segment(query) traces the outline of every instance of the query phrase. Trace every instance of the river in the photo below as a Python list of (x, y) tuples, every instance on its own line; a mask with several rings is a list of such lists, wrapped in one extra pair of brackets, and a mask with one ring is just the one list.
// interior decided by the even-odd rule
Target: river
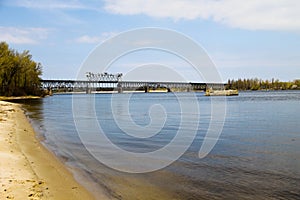
[[(115, 199), (282, 199), (300, 199), (300, 91), (258, 91), (254, 92), (240, 92), (239, 96), (226, 97), (226, 115), (221, 135), (213, 149), (205, 158), (199, 159), (198, 153), (209, 126), (211, 111), (210, 112), (211, 99), (216, 97), (207, 97), (202, 93), (194, 93), (200, 108), (200, 116), (189, 116), (190, 125), (197, 124), (196, 136), (192, 143), (181, 157), (167, 167), (149, 173), (131, 173), (121, 172), (110, 168), (93, 157), (83, 145), (76, 129), (72, 104), (73, 94), (55, 95), (41, 99), (22, 101), (25, 111), (43, 143), (71, 168), (78, 180), (96, 195), (98, 190)], [(164, 147), (175, 137), (177, 129), (182, 128), (185, 132), (194, 131), (189, 130), (189, 126), (180, 126), (182, 112), (177, 99), (178, 95), (187, 102), (193, 93), (137, 93), (131, 95), (129, 106), (125, 104), (127, 100), (121, 101), (120, 106), (113, 114), (111, 107), (112, 94), (97, 94), (93, 95), (75, 94), (81, 103), (79, 107), (83, 117), (88, 121), (90, 107), (94, 106), (95, 114), (102, 129), (113, 143), (126, 151), (140, 153), (151, 152)], [(152, 120), (156, 121), (165, 120), (162, 128), (157, 135), (147, 138), (136, 138), (126, 135), (115, 121), (115, 115), (124, 116), (119, 119), (126, 121), (128, 117), (141, 127), (148, 125)], [(154, 105), (162, 105), (165, 115), (156, 115), (159, 120), (151, 119), (149, 115), (149, 109)], [(104, 151), (106, 147), (101, 143), (93, 145), (95, 149)], [(125, 94), (114, 94), (119, 100), (123, 98)], [(135, 126), (130, 127), (130, 122), (127, 127), (134, 132)], [(86, 130), (95, 128), (87, 125)], [(159, 159), (166, 159), (163, 154)], [(129, 117), (127, 112), (127, 107), (130, 113)]]

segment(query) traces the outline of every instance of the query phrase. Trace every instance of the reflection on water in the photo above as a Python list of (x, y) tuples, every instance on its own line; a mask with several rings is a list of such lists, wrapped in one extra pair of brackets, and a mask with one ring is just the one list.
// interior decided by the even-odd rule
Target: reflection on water
[[(45, 138), (44, 143), (70, 166), (77, 167), (88, 179), (82, 181), (94, 181), (111, 196), (118, 199), (257, 199), (300, 199), (300, 193), (300, 91), (281, 91), (279, 92), (242, 92), (237, 96), (227, 98), (227, 114), (221, 138), (211, 153), (205, 159), (198, 159), (198, 153), (207, 129), (210, 117), (210, 97), (206, 97), (201, 93), (197, 95), (201, 110), (200, 122), (194, 121), (190, 115), (191, 123), (199, 123), (197, 135), (193, 143), (186, 153), (178, 161), (163, 169), (155, 172), (143, 174), (126, 174), (108, 168), (91, 157), (81, 144), (74, 125), (72, 110), (72, 95), (56, 95), (38, 100), (32, 100), (24, 102), (24, 107), (38, 132)], [(99, 122), (111, 141), (126, 150), (137, 152), (149, 152), (160, 148), (167, 144), (175, 135), (180, 123), (180, 110), (174, 94), (151, 94), (134, 94), (131, 98), (131, 102), (129, 110), (133, 121), (141, 126), (149, 124), (151, 120), (148, 113), (151, 106), (155, 104), (161, 104), (168, 115), (164, 124), (164, 129), (158, 134), (148, 139), (138, 139), (124, 134), (114, 120), (111, 110), (111, 94), (83, 95), (78, 96), (82, 102), (82, 108), (88, 111), (90, 99), (95, 97), (95, 105), (97, 117)], [(121, 117), (126, 114), (126, 107), (119, 104), (116, 111)], [(181, 95), (188, 100), (189, 93), (181, 93)]]

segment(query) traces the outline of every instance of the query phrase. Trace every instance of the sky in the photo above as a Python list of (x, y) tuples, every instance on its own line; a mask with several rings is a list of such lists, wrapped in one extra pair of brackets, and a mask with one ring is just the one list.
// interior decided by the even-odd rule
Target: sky
[[(224, 83), (229, 79), (246, 78), (279, 79), (285, 81), (300, 79), (300, 0), (253, 0), (249, 1), (231, 0), (103, 0), (0, 0), (0, 40), (8, 43), (10, 47), (18, 51), (29, 50), (34, 60), (41, 63), (43, 67), (42, 79), (75, 79), (82, 64), (92, 51), (101, 43), (125, 31), (147, 27), (154, 27), (176, 31), (187, 36), (199, 44), (207, 53), (215, 65)], [(141, 66), (145, 67), (153, 63), (159, 63), (159, 66), (167, 66), (176, 69), (178, 73), (187, 74), (185, 78), (190, 81), (202, 81), (192, 75), (191, 66), (183, 62), (177, 57), (164, 52), (146, 50), (139, 52), (135, 52), (117, 61), (110, 69), (112, 73), (121, 72), (125, 74)], [(149, 70), (145, 70), (145, 76), (149, 75)], [(168, 81), (169, 77), (160, 77)], [(132, 80), (134, 76), (129, 76)]]

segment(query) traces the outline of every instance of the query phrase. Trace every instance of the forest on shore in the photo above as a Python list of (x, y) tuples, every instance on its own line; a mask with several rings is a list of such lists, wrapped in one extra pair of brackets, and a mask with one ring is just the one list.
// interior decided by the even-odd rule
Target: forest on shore
[(32, 60), (32, 56), (27, 49), (21, 53), (20, 53), (15, 50), (11, 49), (6, 42), (0, 42), (0, 96), (30, 96), (28, 95), (38, 96), (42, 95), (41, 85), (40, 80), (41, 80), (40, 76), (42, 75), (42, 68), (41, 64), (36, 62)]
[(253, 79), (241, 79), (235, 80), (233, 79), (228, 81), (226, 85), (226, 89), (248, 90), (283, 90), (300, 89), (300, 79), (298, 80), (291, 81), (285, 82), (279, 81), (278, 79), (264, 80), (256, 78), (251, 78)]

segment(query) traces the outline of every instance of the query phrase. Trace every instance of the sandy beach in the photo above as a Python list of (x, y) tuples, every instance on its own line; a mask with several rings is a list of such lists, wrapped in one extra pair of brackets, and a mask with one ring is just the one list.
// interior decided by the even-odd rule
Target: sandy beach
[(59, 160), (51, 153), (36, 139), (34, 131), (19, 105), (2, 101), (0, 101), (0, 187), (0, 199), (55, 199), (59, 200), (78, 199), (94, 199), (94, 197), (83, 187), (77, 183), (73, 176)]

